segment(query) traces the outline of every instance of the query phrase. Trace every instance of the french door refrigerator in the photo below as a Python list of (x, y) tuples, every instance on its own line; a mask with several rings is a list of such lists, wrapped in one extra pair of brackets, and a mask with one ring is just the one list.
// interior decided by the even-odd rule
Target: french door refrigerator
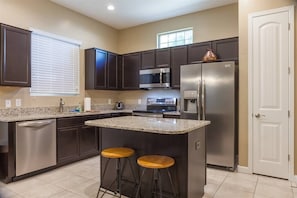
[(233, 170), (235, 169), (236, 159), (238, 149), (237, 148), (237, 86), (236, 67), (235, 63), (230, 61), (231, 62), (219, 62), (183, 65), (181, 67), (180, 87), (181, 95), (180, 107), (181, 113), (181, 118), (187, 119), (208, 120), (212, 123), (206, 127), (207, 162), (208, 165), (221, 166)]

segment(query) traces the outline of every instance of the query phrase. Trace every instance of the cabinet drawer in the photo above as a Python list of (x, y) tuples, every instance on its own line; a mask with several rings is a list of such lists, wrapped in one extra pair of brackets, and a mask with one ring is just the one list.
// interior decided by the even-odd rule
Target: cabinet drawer
[(79, 116), (75, 117), (77, 116), (72, 117), (60, 118), (57, 119), (57, 128), (71, 127), (75, 126), (79, 126), (84, 125), (84, 122), (88, 120), (90, 120), (99, 119), (101, 115), (92, 115), (90, 116)]

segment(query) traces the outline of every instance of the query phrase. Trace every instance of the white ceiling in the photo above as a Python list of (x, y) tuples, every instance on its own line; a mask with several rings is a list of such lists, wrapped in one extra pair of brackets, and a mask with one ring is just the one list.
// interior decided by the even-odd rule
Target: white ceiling
[[(238, 0), (50, 0), (53, 2), (60, 5), (90, 17), (110, 26), (116, 29), (123, 29), (147, 23), (157, 21), (187, 14), (207, 9), (221, 6), (238, 2)], [(109, 4), (113, 4), (115, 6), (115, 10), (111, 11), (106, 10)]]

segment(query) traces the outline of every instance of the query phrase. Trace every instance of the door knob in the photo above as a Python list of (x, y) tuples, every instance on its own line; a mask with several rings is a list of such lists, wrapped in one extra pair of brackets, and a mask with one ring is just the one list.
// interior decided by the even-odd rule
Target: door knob
[(257, 118), (260, 118), (261, 115), (258, 113), (259, 114), (255, 114), (256, 119)]

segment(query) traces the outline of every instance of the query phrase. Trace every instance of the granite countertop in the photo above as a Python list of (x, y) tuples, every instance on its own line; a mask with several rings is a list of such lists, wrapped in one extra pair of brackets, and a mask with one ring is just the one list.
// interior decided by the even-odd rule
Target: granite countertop
[(0, 122), (9, 122), (24, 121), (31, 120), (50, 119), (68, 117), (80, 116), (95, 115), (103, 114), (120, 113), (132, 113), (132, 110), (103, 110), (101, 111), (81, 112), (61, 112), (63, 113), (56, 112), (52, 112), (39, 114), (35, 113), (28, 113), (24, 114), (10, 115), (0, 116)]
[(86, 121), (85, 124), (91, 126), (101, 127), (108, 128), (120, 129), (136, 131), (156, 133), (163, 134), (184, 134), (203, 127), (209, 125), (211, 121), (190, 120), (182, 119), (160, 118), (145, 117), (137, 116), (124, 116), (122, 117), (118, 117), (102, 119)]

